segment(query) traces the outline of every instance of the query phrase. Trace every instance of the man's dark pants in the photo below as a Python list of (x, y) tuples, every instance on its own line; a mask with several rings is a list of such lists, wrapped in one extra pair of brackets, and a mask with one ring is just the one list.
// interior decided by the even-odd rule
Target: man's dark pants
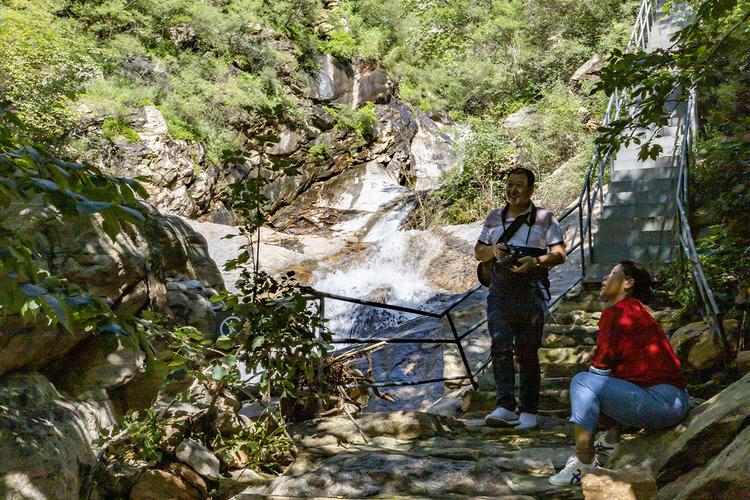
[(520, 375), (519, 400), (519, 411), (537, 414), (541, 381), (538, 351), (541, 344), (548, 303), (540, 291), (532, 290), (528, 294), (509, 296), (496, 294), (491, 290), (487, 300), (488, 329), (492, 338), (492, 356), (493, 372), (496, 385), (496, 393), (497, 405), (513, 411), (516, 407), (514, 392), (515, 379), (514, 352), (518, 362)]

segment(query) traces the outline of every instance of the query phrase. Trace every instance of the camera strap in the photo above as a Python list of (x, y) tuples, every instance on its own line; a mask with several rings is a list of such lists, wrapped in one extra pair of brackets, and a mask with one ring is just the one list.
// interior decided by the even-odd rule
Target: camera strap
[(531, 219), (531, 215), (536, 211), (532, 210), (527, 217), (521, 216), (518, 217), (513, 220), (510, 225), (503, 233), (498, 240), (496, 244), (506, 244), (524, 223)]

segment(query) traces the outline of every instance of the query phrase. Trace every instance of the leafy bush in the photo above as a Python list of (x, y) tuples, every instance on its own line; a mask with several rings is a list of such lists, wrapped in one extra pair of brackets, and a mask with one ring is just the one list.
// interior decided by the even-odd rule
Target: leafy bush
[(323, 106), (325, 111), (335, 118), (336, 122), (336, 127), (356, 133), (361, 138), (368, 139), (373, 137), (378, 120), (378, 118), (375, 112), (375, 105), (371, 101), (359, 108), (354, 109), (346, 105)]
[(50, 13), (30, 2), (11, 2), (12, 7), (0, 5), (0, 105), (14, 111), (26, 125), (24, 132), (31, 140), (58, 140), (73, 121), (72, 105), (76, 94), (81, 88), (81, 83), (95, 74), (95, 68), (89, 56), (90, 43), (75, 30), (74, 25), (57, 20)]
[(77, 326), (122, 331), (110, 323), (114, 316), (103, 300), (90, 296), (51, 273), (45, 266), (47, 259), (39, 245), (38, 232), (51, 230), (73, 220), (84, 221), (98, 217), (106, 234), (114, 240), (122, 229), (122, 221), (139, 222), (145, 219), (137, 209), (136, 196), (147, 197), (146, 191), (135, 181), (107, 176), (92, 166), (60, 160), (47, 152), (44, 148), (20, 142), (17, 135), (25, 130), (23, 123), (14, 116), (0, 108), (0, 291), (0, 317), (19, 316), (27, 322), (42, 316), (51, 324), (61, 324), (70, 331)]
[(104, 121), (102, 127), (102, 133), (105, 138), (111, 141), (114, 141), (118, 139), (123, 139), (130, 143), (134, 143), (140, 141), (140, 137), (136, 131), (133, 128), (119, 120), (110, 118)]

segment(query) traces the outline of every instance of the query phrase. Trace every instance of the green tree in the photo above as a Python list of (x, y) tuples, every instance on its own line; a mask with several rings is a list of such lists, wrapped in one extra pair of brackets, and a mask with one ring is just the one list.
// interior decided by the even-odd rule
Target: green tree
[(75, 119), (72, 107), (76, 94), (81, 90), (83, 82), (95, 74), (95, 68), (89, 54), (92, 45), (76, 29), (72, 23), (62, 22), (45, 9), (31, 2), (11, 2), (9, 6), (0, 5), (0, 105), (15, 112), (26, 125), (24, 133), (34, 140), (58, 140)]

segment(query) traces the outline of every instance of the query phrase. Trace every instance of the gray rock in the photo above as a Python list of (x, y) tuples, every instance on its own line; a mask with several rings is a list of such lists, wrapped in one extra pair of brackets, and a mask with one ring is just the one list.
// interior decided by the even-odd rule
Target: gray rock
[(740, 498), (744, 497), (750, 489), (750, 427), (746, 427), (738, 436), (716, 456), (705, 469), (695, 476), (680, 492), (676, 499), (681, 500), (695, 499)]
[[(688, 370), (706, 370), (722, 366), (724, 356), (723, 345), (721, 341), (710, 326), (703, 322), (696, 322), (684, 326), (678, 329), (672, 334), (670, 341), (675, 353), (682, 363), (684, 368)], [(736, 346), (738, 335), (738, 326), (736, 320), (724, 320), (724, 329), (727, 334), (731, 346)]]
[(91, 444), (103, 429), (114, 425), (114, 416), (111, 408), (101, 403), (77, 400), (61, 396), (50, 382), (39, 373), (10, 374), (0, 378), (0, 497), (9, 499), (38, 498), (77, 499), (81, 490), (83, 473), (97, 461)]
[(608, 467), (616, 468), (644, 465), (652, 470), (660, 486), (671, 482), (688, 471), (709, 461), (734, 440), (740, 430), (744, 428), (750, 417), (750, 405), (746, 404), (750, 396), (750, 373), (728, 387), (720, 393), (692, 410), (687, 419), (673, 429), (642, 435), (626, 442), (611, 457)]
[(534, 120), (535, 110), (531, 107), (524, 107), (507, 116), (503, 122), (502, 126), (509, 129), (519, 128), (530, 124)]
[(604, 66), (605, 64), (603, 57), (598, 54), (595, 54), (574, 72), (570, 79), (572, 81), (576, 81), (587, 80), (596, 83), (601, 80), (597, 74)]
[(218, 458), (205, 446), (199, 442), (192, 439), (184, 439), (176, 449), (176, 455), (179, 460), (191, 467), (202, 476), (211, 480), (218, 480), (220, 475), (220, 464)]
[(148, 469), (141, 477), (130, 492), (130, 500), (159, 500), (167, 498), (177, 500), (196, 500), (201, 498), (198, 491), (190, 486), (177, 476), (161, 470)]
[[(47, 367), (45, 371), (58, 388), (75, 397), (89, 398), (98, 391), (122, 386), (146, 370), (146, 358), (138, 343), (137, 337), (126, 337), (107, 333), (87, 338), (66, 355), (65, 358)], [(103, 398), (108, 399), (105, 392)]]

